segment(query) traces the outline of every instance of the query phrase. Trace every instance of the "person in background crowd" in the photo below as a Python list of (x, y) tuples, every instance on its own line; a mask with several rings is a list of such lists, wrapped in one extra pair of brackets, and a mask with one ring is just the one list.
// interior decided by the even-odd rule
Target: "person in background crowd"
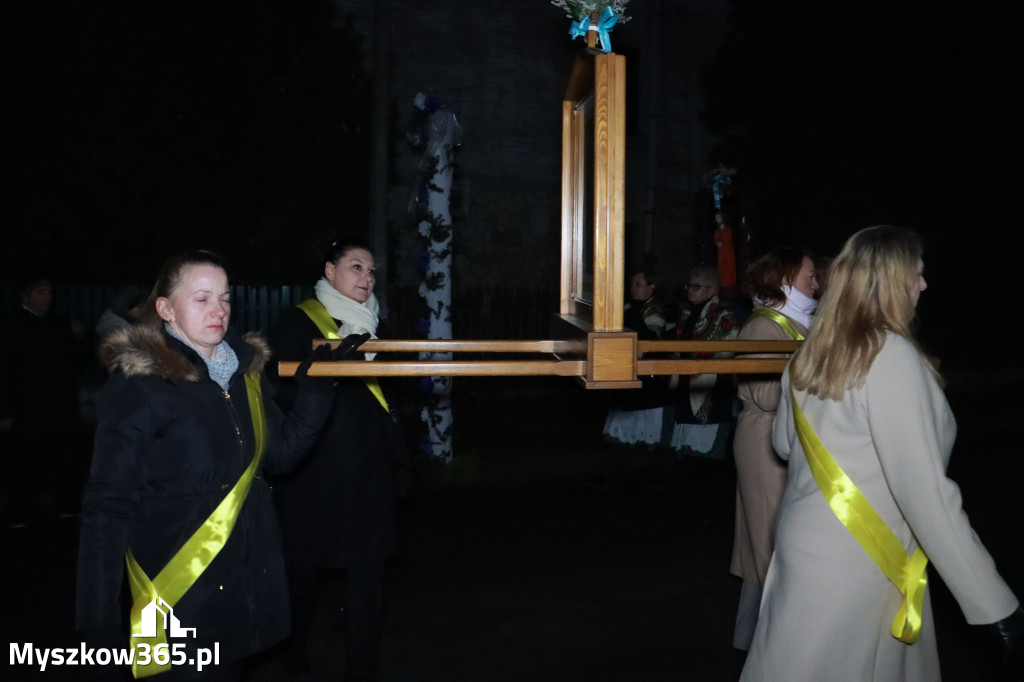
[(815, 259), (818, 282), (819, 287), (815, 293), (815, 298), (820, 300), (824, 294), (828, 284), (828, 273), (834, 259), (830, 256), (820, 256)]
[(53, 311), (54, 289), (52, 280), (45, 276), (33, 276), (23, 280), (18, 291), (18, 306), (7, 320), (0, 338), (0, 431), (9, 432), (11, 451), (7, 464), (8, 522), (18, 526), (78, 511), (82, 465), (79, 444), (79, 369), (87, 361), (89, 350), (80, 326)]
[(115, 294), (109, 308), (102, 313), (95, 327), (96, 338), (98, 342), (102, 342), (103, 338), (111, 331), (137, 323), (145, 313), (145, 303), (149, 293), (143, 288), (136, 285), (127, 285), (120, 288)]
[(773, 430), (774, 448), (790, 467), (756, 632), (741, 678), (747, 681), (807, 680), (912, 681), (941, 679), (926, 569), (929, 562), (940, 575), (971, 624), (985, 624), (1003, 648), (1005, 674), (1024, 680), (1024, 613), (964, 514), (959, 488), (945, 474), (957, 428), (938, 375), (913, 338), (911, 326), (919, 296), (926, 288), (921, 240), (910, 230), (878, 225), (853, 234), (835, 261), (814, 328), (782, 376), (781, 397)]
[[(627, 454), (640, 447), (652, 452), (658, 448), (662, 435), (664, 406), (667, 394), (667, 376), (647, 379), (641, 389), (616, 393), (612, 398), (617, 401), (607, 414), (603, 429), (607, 450), (599, 476), (594, 480), (584, 482), (587, 487), (607, 491), (614, 487)], [(630, 279), (630, 301), (625, 305), (623, 325), (626, 329), (636, 331), (639, 340), (660, 340), (666, 327), (665, 308), (661, 293), (661, 278), (652, 270), (639, 269), (633, 272)]]
[[(672, 418), (672, 435), (668, 455), (672, 464), (678, 455), (708, 457), (714, 459), (724, 459), (729, 445), (734, 417), (735, 383), (732, 374), (700, 374), (673, 378), (677, 393)], [(720, 287), (718, 274), (715, 268), (697, 265), (691, 272), (687, 289), (688, 305), (674, 331), (675, 338), (679, 340), (710, 341), (735, 339), (739, 331), (735, 316), (720, 303), (718, 296)], [(731, 357), (731, 353), (702, 352), (694, 354), (694, 358)]]
[[(772, 449), (771, 430), (780, 397), (779, 376), (740, 375), (738, 385), (738, 394), (742, 402), (733, 445), (737, 480), (736, 512), (733, 550), (730, 572), (743, 579), (734, 635), (734, 648), (748, 650), (756, 622), (761, 593), (773, 548), (776, 515), (786, 481), (786, 467)], [(796, 247), (781, 247), (770, 251), (752, 264), (747, 278), (754, 309), (741, 328), (739, 340), (803, 340), (811, 326), (816, 305), (814, 294), (818, 287), (814, 263), (810, 253)]]

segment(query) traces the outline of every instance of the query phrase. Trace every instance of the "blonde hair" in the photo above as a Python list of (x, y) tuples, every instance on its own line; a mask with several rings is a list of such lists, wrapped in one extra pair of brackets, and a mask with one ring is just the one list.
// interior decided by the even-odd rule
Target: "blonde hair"
[(840, 400), (846, 390), (862, 385), (874, 359), (883, 346), (886, 331), (890, 331), (906, 338), (916, 345), (911, 328), (916, 304), (910, 293), (919, 275), (919, 265), (923, 250), (920, 238), (911, 230), (881, 224), (861, 230), (849, 238), (829, 269), (829, 285), (817, 310), (812, 332), (795, 356), (790, 368), (790, 377), (793, 387), (824, 399)]

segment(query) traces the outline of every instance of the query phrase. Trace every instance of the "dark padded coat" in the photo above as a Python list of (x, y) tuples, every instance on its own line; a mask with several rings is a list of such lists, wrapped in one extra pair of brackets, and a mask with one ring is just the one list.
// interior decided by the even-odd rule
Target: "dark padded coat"
[[(288, 476), (274, 478), (277, 504), (288, 560), (300, 565), (333, 568), (346, 568), (388, 558), (398, 553), (396, 498), (404, 494), (411, 483), (412, 467), (397, 426), (360, 378), (345, 378), (337, 380), (331, 415), (320, 437), (307, 458)], [(295, 361), (311, 352), (313, 339), (324, 338), (315, 324), (297, 307), (284, 311), (270, 338), (275, 359)], [(281, 407), (287, 411), (293, 409), (293, 388), (287, 379), (279, 387), (278, 396)]]
[[(287, 420), (273, 402), (272, 388), (261, 374), (270, 352), (260, 337), (229, 332), (227, 339), (241, 363), (226, 392), (209, 377), (205, 363), (193, 349), (159, 330), (144, 326), (116, 332), (101, 346), (101, 356), (112, 373), (101, 394), (92, 468), (84, 496), (78, 570), (77, 623), (80, 630), (98, 632), (119, 628), (130, 605), (117, 603), (124, 579), (125, 551), (128, 547), (151, 580), (182, 545), (210, 515), (252, 461), (254, 440), (244, 373), (260, 374), (269, 427), (263, 469), (283, 470), (293, 466), (314, 441), (327, 416), (330, 398), (314, 391), (301, 391)], [(269, 487), (261, 473), (255, 478), (232, 534), (223, 549), (173, 609), (182, 626), (196, 629), (196, 639), (185, 643), (206, 648), (219, 641), (222, 665), (261, 651), (288, 635), (290, 614), (280, 537)]]

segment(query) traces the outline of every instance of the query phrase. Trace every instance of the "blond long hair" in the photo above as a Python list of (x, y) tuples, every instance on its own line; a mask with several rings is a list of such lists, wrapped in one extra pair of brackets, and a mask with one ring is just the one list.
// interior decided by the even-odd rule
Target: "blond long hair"
[(861, 230), (850, 237), (830, 267), (827, 289), (817, 310), (813, 330), (794, 358), (790, 368), (790, 377), (793, 387), (824, 399), (840, 400), (846, 390), (862, 385), (874, 359), (884, 344), (885, 333), (889, 331), (905, 337), (917, 346), (910, 327), (916, 310), (910, 290), (917, 280), (923, 248), (920, 238), (911, 230), (881, 224)]

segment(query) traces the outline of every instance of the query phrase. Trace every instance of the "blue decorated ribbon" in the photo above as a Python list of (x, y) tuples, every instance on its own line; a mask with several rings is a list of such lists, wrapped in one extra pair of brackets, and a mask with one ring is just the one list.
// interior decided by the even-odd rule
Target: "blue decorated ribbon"
[(585, 37), (588, 31), (592, 30), (596, 31), (603, 50), (606, 53), (611, 51), (610, 32), (619, 19), (610, 6), (605, 6), (604, 12), (596, 25), (592, 27), (589, 15), (578, 21), (571, 22), (569, 33), (572, 38)]
[(584, 37), (589, 29), (590, 21), (590, 17), (588, 16), (578, 21), (572, 21), (569, 32), (571, 38)]
[(604, 52), (611, 52), (611, 46), (609, 33), (618, 20), (617, 16), (610, 6), (606, 6), (604, 11), (598, 23), (596, 30)]

